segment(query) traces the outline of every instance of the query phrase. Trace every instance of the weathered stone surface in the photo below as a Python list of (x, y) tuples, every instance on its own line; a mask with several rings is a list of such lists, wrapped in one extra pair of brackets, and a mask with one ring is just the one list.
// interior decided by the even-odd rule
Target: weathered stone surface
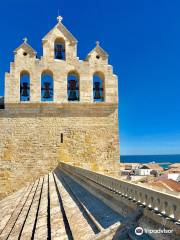
[[(0, 202), (1, 216), (6, 216), (0, 219), (0, 240), (9, 239), (16, 239), (28, 240), (30, 239), (43, 240), (47, 239), (58, 240), (72, 239), (77, 240), (88, 240), (96, 239), (96, 236), (104, 236), (113, 235), (110, 226), (120, 221), (121, 217), (102, 202), (89, 193), (79, 185), (78, 185), (58, 170), (58, 171), (49, 174), (39, 179), (34, 183), (1, 201)], [(94, 229), (96, 225), (100, 226), (98, 233)], [(83, 204), (86, 208), (82, 208), (79, 206)], [(62, 182), (62, 177), (65, 178)]]
[[(85, 235), (93, 238), (94, 232), (93, 230), (87, 221), (88, 220), (84, 218), (83, 214), (77, 205), (73, 198), (69, 198), (69, 195), (67, 191), (59, 180), (55, 174), (56, 183), (57, 181), (57, 186), (61, 195), (62, 200), (65, 211), (68, 218), (69, 224), (70, 224), (72, 233), (75, 239), (80, 239), (78, 240), (84, 239), (84, 237)], [(82, 225), (82, 227), (79, 226)], [(75, 216), (77, 217), (74, 217)]]
[[(114, 113), (107, 116), (103, 115), (98, 117), (93, 117), (86, 115), (79, 117), (78, 116), (68, 117), (69, 113), (71, 116), (71, 110), (67, 108), (65, 114), (58, 113), (58, 115), (54, 117), (48, 116), (48, 114), (40, 115), (31, 115), (31, 117), (27, 117), (25, 113), (21, 116), (16, 115), (11, 113), (9, 117), (0, 115), (0, 134), (1, 138), (0, 147), (0, 170), (1, 174), (0, 179), (0, 195), (3, 196), (24, 186), (26, 182), (34, 181), (38, 177), (54, 169), (59, 161), (69, 162), (95, 171), (102, 171), (105, 169), (109, 171), (119, 170), (114, 167), (119, 158), (119, 149), (117, 133), (116, 120), (114, 120)], [(95, 113), (100, 111), (101, 105), (95, 109)], [(63, 135), (63, 143), (61, 143), (61, 132)], [(83, 115), (83, 108), (81, 112)]]

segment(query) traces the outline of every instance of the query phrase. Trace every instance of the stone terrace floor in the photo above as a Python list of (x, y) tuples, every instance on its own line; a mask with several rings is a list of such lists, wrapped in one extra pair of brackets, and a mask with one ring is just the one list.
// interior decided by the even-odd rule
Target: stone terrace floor
[(21, 239), (26, 240), (30, 239), (43, 240), (47, 239), (58, 240), (74, 240), (103, 239), (112, 239), (112, 232), (115, 232), (123, 218), (123, 217), (114, 211), (76, 182), (70, 177), (60, 170), (42, 177), (35, 182), (4, 199), (0, 203), (0, 240), (4, 240), (8, 239), (13, 240)]

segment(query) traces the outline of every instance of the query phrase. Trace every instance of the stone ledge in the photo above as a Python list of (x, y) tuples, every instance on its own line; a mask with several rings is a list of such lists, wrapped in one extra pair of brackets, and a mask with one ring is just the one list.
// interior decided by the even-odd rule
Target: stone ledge
[[(23, 115), (32, 117), (32, 114), (36, 114), (42, 116), (48, 114), (47, 116), (59, 116), (72, 117), (93, 116), (107, 116), (113, 113), (118, 108), (118, 104), (114, 103), (79, 103), (76, 102), (72, 103), (21, 103), (10, 103), (5, 105), (5, 109), (1, 111), (0, 112), (0, 117), (10, 117), (16, 115), (14, 116), (20, 117)], [(53, 115), (48, 115), (51, 114)]]

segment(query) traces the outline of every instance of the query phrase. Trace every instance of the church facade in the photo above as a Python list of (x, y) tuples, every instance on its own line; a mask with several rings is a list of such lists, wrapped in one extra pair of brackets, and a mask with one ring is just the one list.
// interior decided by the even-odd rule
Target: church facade
[(118, 120), (118, 81), (117, 77), (113, 72), (112, 66), (108, 64), (108, 55), (97, 42), (95, 47), (87, 56), (85, 60), (80, 60), (77, 55), (77, 41), (74, 36), (70, 33), (62, 23), (62, 18), (58, 17), (58, 22), (54, 28), (42, 39), (43, 55), (41, 58), (37, 58), (37, 53), (28, 43), (26, 37), (23, 43), (14, 51), (14, 60), (10, 65), (10, 71), (5, 74), (5, 85), (4, 108), (0, 110), (0, 198), (6, 194), (16, 190), (25, 184), (54, 169), (60, 160), (95, 171), (110, 173), (118, 171), (119, 153)]

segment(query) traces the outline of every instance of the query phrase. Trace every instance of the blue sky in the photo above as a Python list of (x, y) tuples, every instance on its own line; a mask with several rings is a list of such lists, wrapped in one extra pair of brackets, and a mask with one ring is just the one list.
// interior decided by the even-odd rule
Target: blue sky
[(7, 0), (0, 3), (1, 18), (0, 25), (1, 32), (0, 45), (0, 95), (3, 95), (3, 89), (4, 73), (9, 70), (9, 64), (13, 59), (13, 50), (22, 43), (22, 38), (26, 36), (31, 46), (37, 50), (38, 55), (42, 55), (41, 42), (42, 37), (56, 24), (56, 18), (58, 14), (58, 9), (63, 18), (63, 23), (73, 34), (78, 40), (78, 54), (81, 60), (86, 57), (86, 54), (94, 47), (96, 39), (100, 41), (101, 45), (110, 55), (110, 63), (114, 68), (114, 72), (119, 76), (119, 114), (121, 154), (173, 154), (180, 153), (180, 37), (180, 1), (176, 0), (140, 0), (136, 1), (132, 0), (113, 0), (109, 1), (95, 0), (82, 0), (76, 1), (68, 0), (53, 0), (49, 1), (43, 0)]

